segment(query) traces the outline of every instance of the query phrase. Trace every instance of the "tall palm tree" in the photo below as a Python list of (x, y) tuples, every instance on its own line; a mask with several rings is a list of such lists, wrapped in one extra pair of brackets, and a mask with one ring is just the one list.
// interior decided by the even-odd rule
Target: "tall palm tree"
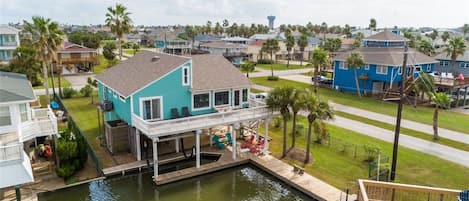
[(308, 44), (307, 34), (306, 36), (306, 34), (302, 34), (298, 40), (297, 43), (298, 47), (299, 46), (301, 54), (300, 63), (300, 67), (302, 64), (302, 63), (304, 56), (304, 52), (305, 48)]
[(361, 93), (358, 79), (358, 75), (357, 71), (364, 65), (364, 60), (362, 55), (358, 52), (353, 52), (348, 56), (347, 61), (349, 67), (353, 68), (354, 72), (355, 81), (357, 90), (357, 94), (361, 99)]
[(269, 108), (274, 111), (279, 111), (283, 118), (283, 143), (282, 158), (286, 156), (286, 151), (287, 146), (286, 142), (287, 138), (287, 123), (290, 118), (291, 114), (290, 113), (290, 106), (292, 94), (294, 90), (294, 88), (290, 86), (286, 86), (282, 87), (277, 87), (270, 91), (268, 96), (266, 100), (266, 103)]
[(114, 7), (109, 7), (107, 8), (108, 12), (106, 13), (106, 17), (105, 21), (106, 25), (110, 27), (112, 33), (116, 34), (118, 48), (119, 50), (119, 59), (122, 60), (122, 43), (121, 45), (122, 38), (124, 34), (130, 33), (130, 32), (132, 28), (132, 21), (129, 16), (131, 13), (127, 11), (127, 8), (121, 4), (115, 4), (117, 5), (113, 8)]
[(369, 29), (372, 30), (376, 30), (377, 24), (376, 19), (372, 18), (370, 20)]
[[(316, 96), (315, 96), (310, 93), (306, 92), (306, 95), (304, 104), (304, 108), (308, 113), (307, 117), (308, 123), (306, 154), (305, 163), (308, 163), (310, 160), (310, 155), (311, 137), (313, 124), (319, 125), (323, 124), (324, 126), (323, 121), (330, 119), (333, 119), (334, 115), (333, 111), (328, 102), (321, 100)], [(318, 132), (318, 129), (315, 129), (316, 132)]]
[(464, 36), (465, 38), (467, 33), (468, 35), (469, 31), (469, 24), (464, 24), (462, 29), (463, 29)]
[(417, 46), (417, 49), (421, 52), (429, 56), (433, 56), (431, 55), (435, 54), (435, 49), (434, 47), (429, 41), (425, 40), (420, 40)]
[(295, 44), (295, 40), (292, 34), (288, 34), (287, 36), (286, 34), (286, 39), (285, 43), (288, 55), (287, 62), (287, 67), (285, 68), (289, 68), (289, 66), (291, 58), (291, 51), (293, 48)]
[(50, 65), (52, 60), (56, 59), (56, 53), (59, 47), (62, 43), (64, 34), (57, 23), (50, 20), (52, 19), (34, 16), (31, 23), (24, 20), (24, 30), (28, 32), (32, 35), (33, 40), (32, 45), (36, 50), (38, 58), (42, 63), (42, 68), (44, 79), (44, 86), (46, 94), (46, 101), (49, 106), (50, 103), (50, 99), (48, 81), (48, 70), (47, 66)]
[(249, 73), (254, 71), (255, 70), (255, 66), (254, 63), (248, 62), (241, 64), (240, 69), (245, 72), (246, 72), (246, 76), (249, 77)]
[(320, 27), (320, 32), (323, 33), (323, 40), (325, 40), (325, 34), (326, 34), (328, 30), (328, 26), (326, 22), (323, 22)]
[(271, 68), (271, 74), (272, 78), (274, 76), (273, 71), (273, 65), (274, 61), (273, 60), (273, 54), (279, 51), (280, 49), (278, 42), (276, 39), (267, 39), (264, 44), (263, 44), (261, 48), (261, 52), (265, 52), (269, 54), (272, 61)]
[(437, 92), (439, 93), (433, 93), (433, 95), (431, 97), (432, 102), (435, 104), (435, 108), (433, 118), (433, 124), (434, 136), (434, 140), (439, 140), (438, 129), (438, 122), (439, 108), (444, 108), (450, 104), (450, 98), (448, 94), (441, 92)]
[(313, 64), (315, 69), (314, 72), (314, 92), (317, 96), (318, 92), (318, 76), (322, 65), (326, 65), (328, 63), (328, 59), (329, 53), (321, 48), (316, 48), (313, 52), (312, 59), (311, 63)]
[(304, 100), (305, 94), (303, 90), (295, 89), (294, 89), (291, 95), (290, 102), (290, 107), (292, 111), (293, 116), (292, 123), (292, 141), (291, 148), (293, 148), (295, 147), (296, 139), (296, 134), (297, 130), (296, 129), (297, 115), (300, 110), (304, 108), (304, 104), (305, 102)]
[(447, 56), (450, 56), (452, 61), (452, 73), (455, 74), (456, 72), (455, 73), (456, 60), (458, 56), (463, 55), (466, 50), (466, 45), (464, 39), (461, 37), (457, 37), (450, 40), (445, 50)]
[(443, 34), (441, 36), (441, 37), (444, 43), (445, 41), (445, 44), (450, 37), (450, 35), (448, 31), (447, 31), (443, 32)]

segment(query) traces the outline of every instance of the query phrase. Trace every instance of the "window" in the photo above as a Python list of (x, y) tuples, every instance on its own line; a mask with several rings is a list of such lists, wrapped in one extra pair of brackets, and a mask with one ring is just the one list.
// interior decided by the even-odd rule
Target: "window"
[(401, 75), (402, 73), (402, 66), (398, 66), (397, 69), (398, 67), (398, 74)]
[(221, 92), (216, 92), (215, 95), (215, 106), (226, 105), (230, 104), (229, 103), (229, 91), (225, 91)]
[(9, 106), (1, 106), (0, 109), (0, 126), (7, 126), (11, 125), (11, 120)]
[(376, 68), (376, 74), (380, 74), (387, 75), (388, 68), (386, 67), (388, 66), (381, 65), (377, 65)]
[(210, 95), (209, 93), (205, 93), (203, 94), (199, 94), (193, 95), (193, 109), (200, 109), (209, 108), (210, 106)]
[(340, 62), (339, 67), (339, 69), (348, 70), (348, 66), (347, 62)]
[(142, 102), (142, 116), (144, 120), (157, 120), (162, 119), (162, 103), (161, 98), (157, 97), (159, 98), (144, 99)]
[(469, 63), (465, 63), (461, 62), (459, 65), (460, 68), (468, 68), (469, 67)]
[(242, 92), (242, 102), (247, 102), (248, 100), (248, 89), (243, 89)]
[(370, 69), (370, 65), (369, 64), (365, 64), (364, 69), (365, 70), (369, 70)]
[(20, 104), (19, 106), (20, 108), (20, 112), (21, 122), (24, 122), (28, 120), (28, 114), (27, 105), (25, 104)]
[(107, 87), (104, 87), (104, 100), (108, 100), (108, 93), (109, 91)]
[(181, 84), (185, 85), (189, 85), (190, 81), (189, 76), (189, 69), (188, 67), (184, 67), (183, 69), (183, 73), (182, 77), (183, 83)]
[(449, 66), (449, 61), (440, 61), (440, 66)]
[(429, 65), (427, 65), (427, 72), (431, 72), (432, 71), (432, 67), (429, 63)]
[(422, 66), (415, 66), (414, 69), (415, 72), (420, 72), (422, 70), (421, 67)]
[(234, 106), (239, 106), (240, 104), (240, 90), (235, 90), (234, 93), (234, 98), (233, 96), (234, 102)]

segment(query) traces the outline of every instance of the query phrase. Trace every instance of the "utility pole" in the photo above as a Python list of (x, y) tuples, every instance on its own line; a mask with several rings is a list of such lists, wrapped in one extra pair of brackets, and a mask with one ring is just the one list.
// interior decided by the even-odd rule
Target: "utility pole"
[(396, 169), (397, 163), (397, 159), (399, 140), (400, 131), (402, 114), (403, 103), (404, 95), (405, 81), (407, 77), (406, 69), (406, 65), (408, 56), (408, 47), (406, 43), (405, 45), (404, 52), (404, 56), (401, 75), (401, 84), (399, 92), (400, 92), (400, 97), (398, 106), (396, 123), (394, 140), (393, 151), (392, 163), (390, 179), (393, 182), (395, 179)]

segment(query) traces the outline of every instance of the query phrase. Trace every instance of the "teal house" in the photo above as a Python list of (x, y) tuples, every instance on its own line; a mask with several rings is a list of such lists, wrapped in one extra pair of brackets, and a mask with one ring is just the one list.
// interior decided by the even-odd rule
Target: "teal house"
[[(102, 74), (96, 76), (104, 119), (112, 128), (113, 122), (117, 121), (119, 125), (125, 124), (129, 127), (126, 136), (128, 149), (133, 153), (138, 161), (153, 155), (154, 163), (158, 164), (158, 155), (166, 153), (179, 152), (179, 139), (190, 137), (196, 141), (197, 159), (197, 167), (200, 166), (200, 136), (206, 134), (211, 137), (212, 133), (206, 131), (218, 126), (232, 126), (232, 137), (236, 140), (235, 133), (240, 123), (261, 119), (269, 119), (267, 107), (248, 100), (250, 81), (226, 59), (221, 55), (193, 55), (189, 57), (158, 53), (147, 51), (142, 52), (109, 69)], [(114, 134), (108, 132), (109, 128), (106, 132), (106, 139)], [(159, 173), (156, 167), (155, 176)], [(236, 152), (232, 152), (234, 159)], [(150, 143), (154, 146), (146, 146)]]

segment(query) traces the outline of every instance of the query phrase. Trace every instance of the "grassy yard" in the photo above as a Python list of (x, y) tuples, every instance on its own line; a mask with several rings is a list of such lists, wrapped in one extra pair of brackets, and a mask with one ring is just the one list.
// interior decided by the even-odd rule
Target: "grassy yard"
[(97, 74), (101, 74), (102, 73), (108, 68), (118, 64), (120, 60), (116, 59), (112, 62), (111, 62), (105, 58), (104, 57), (102, 54), (98, 54), (98, 65), (95, 65), (93, 68), (93, 73)]
[[(397, 105), (393, 103), (387, 102), (366, 97), (360, 99), (354, 93), (344, 93), (331, 89), (319, 88), (319, 96), (325, 99), (336, 103), (371, 111), (392, 116), (396, 116), (397, 110)], [(460, 132), (469, 134), (469, 115), (444, 110), (440, 110), (439, 117), (439, 126), (443, 128), (449, 129)], [(420, 106), (416, 108), (409, 105), (404, 105), (402, 116), (406, 119), (422, 123), (431, 125), (432, 123), (434, 108)], [(304, 83), (281, 79), (278, 81), (268, 81), (266, 77), (251, 78), (252, 83), (271, 87), (284, 86), (288, 85), (300, 88), (311, 88), (311, 85)]]
[[(61, 76), (61, 80), (62, 88), (66, 87), (70, 87), (71, 85), (71, 83)], [(54, 77), (54, 87), (57, 88), (58, 88), (59, 84), (58, 86), (58, 79), (55, 74)], [(52, 87), (51, 77), (48, 77), (48, 84), (49, 88), (53, 88)], [(37, 89), (42, 89), (45, 87), (42, 85), (38, 85), (40, 86), (35, 86), (32, 88)]]
[[(123, 49), (123, 51), (122, 49), (123, 53), (131, 55), (134, 55), (134, 49)], [(139, 51), (138, 49), (137, 54)]]
[[(88, 141), (91, 145), (93, 149), (102, 163), (104, 168), (107, 167), (112, 166), (114, 163), (110, 155), (106, 150), (105, 147), (100, 146), (99, 133), (98, 126), (97, 111), (96, 106), (91, 104), (91, 97), (77, 97), (79, 98), (62, 99), (68, 111), (84, 134)], [(98, 100), (97, 93), (94, 93), (94, 101)]]
[[(401, 146), (399, 150), (396, 182), (461, 189), (466, 188), (469, 184), (469, 180), (466, 179), (469, 174), (469, 168), (423, 153), (409, 149)], [(359, 178), (368, 178), (368, 167), (366, 163), (345, 155), (340, 152), (332, 150), (325, 146), (321, 145), (313, 144), (311, 152), (314, 162), (306, 166), (306, 172), (340, 189), (349, 186)], [(342, 128), (328, 125), (329, 132), (333, 137), (341, 139), (350, 143), (361, 145), (373, 145), (379, 147), (383, 153), (390, 157), (392, 156), (392, 144)], [(282, 128), (278, 128), (270, 127), (269, 134), (273, 139), (270, 148), (275, 157), (281, 156), (282, 138)], [(297, 138), (297, 147), (305, 148), (305, 134)], [(306, 119), (302, 117), (299, 121), (307, 127)], [(290, 146), (290, 134), (287, 145)], [(291, 123), (288, 128), (291, 129)]]
[[(275, 63), (277, 64), (273, 64), (273, 69), (276, 70), (287, 70), (298, 69), (302, 69), (307, 68), (306, 66), (302, 66), (294, 64), (290, 64), (289, 67), (290, 68), (286, 68), (287, 65), (285, 64), (279, 64)], [(259, 68), (267, 70), (271, 70), (271, 64), (258, 64), (257, 63), (256, 68)]]
[(250, 91), (252, 93), (260, 93), (264, 92), (264, 91), (253, 88), (251, 88)]

